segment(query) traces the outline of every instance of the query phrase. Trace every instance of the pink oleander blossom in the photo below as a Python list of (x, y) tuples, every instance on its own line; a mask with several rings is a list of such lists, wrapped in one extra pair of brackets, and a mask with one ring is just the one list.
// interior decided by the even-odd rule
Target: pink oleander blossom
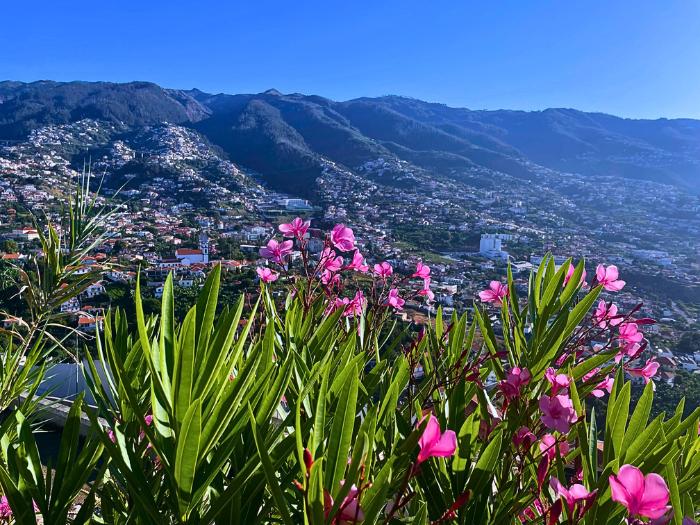
[(564, 458), (569, 453), (570, 449), (568, 442), (564, 440), (557, 442), (557, 439), (553, 435), (548, 433), (542, 437), (539, 444), (539, 448), (543, 455), (547, 456), (550, 462), (556, 458), (558, 452), (560, 457)]
[(616, 292), (621, 290), (625, 286), (626, 282), (618, 279), (619, 275), (617, 266), (611, 265), (606, 268), (603, 264), (599, 264), (596, 269), (596, 277), (598, 284), (602, 285), (605, 290)]
[(340, 283), (340, 275), (329, 270), (324, 270), (321, 275), (321, 282), (328, 287), (331, 287)]
[(576, 422), (577, 418), (572, 401), (568, 395), (561, 394), (554, 396), (544, 396), (539, 399), (539, 407), (543, 414), (541, 419), (544, 425), (553, 430), (556, 430), (563, 434), (568, 433), (572, 423)]
[(638, 328), (637, 324), (633, 322), (624, 323), (619, 326), (619, 337), (620, 341), (624, 344), (629, 344), (640, 343), (643, 339), (643, 334)]
[(346, 252), (355, 250), (355, 239), (353, 230), (343, 224), (337, 224), (333, 229), (330, 235), (331, 242), (335, 248), (341, 251)]
[(537, 440), (535, 435), (528, 427), (524, 426), (518, 429), (513, 437), (513, 441), (517, 448), (521, 448), (525, 451), (528, 451)]
[(280, 243), (274, 239), (271, 239), (267, 244), (267, 245), (259, 250), (260, 255), (264, 258), (279, 264), (283, 264), (286, 257), (292, 253), (293, 241), (289, 240)]
[(343, 256), (338, 256), (331, 248), (327, 247), (323, 249), (320, 255), (319, 264), (321, 271), (337, 272), (341, 270), (344, 262)]
[(653, 359), (649, 359), (642, 368), (627, 368), (627, 372), (632, 376), (637, 377), (642, 377), (646, 385), (656, 374), (660, 366), (658, 362)]
[(550, 486), (557, 496), (563, 499), (567, 505), (570, 515), (573, 515), (577, 505), (581, 510), (579, 517), (583, 516), (590, 506), (597, 494), (597, 490), (590, 492), (581, 484), (574, 484), (567, 488), (555, 477), (550, 478)]
[(451, 457), (455, 452), (457, 445), (457, 441), (455, 432), (451, 430), (447, 430), (442, 434), (439, 423), (433, 414), (430, 414), (428, 422), (419, 440), (420, 451), (417, 459), (418, 463), (422, 463), (432, 457)]
[(488, 289), (481, 291), (478, 295), (482, 302), (492, 303), (496, 306), (501, 306), (504, 298), (510, 293), (507, 285), (495, 280), (490, 282)]
[(609, 481), (612, 500), (626, 507), (630, 516), (638, 516), (656, 519), (665, 515), (671, 508), (668, 504), (670, 496), (669, 490), (664, 479), (656, 473), (651, 473), (645, 476), (639, 468), (626, 464), (620, 468), (618, 474), (609, 476)]
[(643, 349), (642, 345), (640, 344), (643, 340), (643, 333), (638, 328), (637, 324), (634, 322), (622, 323), (618, 328), (619, 332), (618, 336), (621, 352), (615, 357), (615, 361), (619, 362), (625, 354), (630, 360), (634, 359), (640, 354)]
[(427, 297), (428, 301), (434, 301), (434, 294), (430, 288), (431, 281), (430, 277), (423, 278), (423, 287), (417, 291), (418, 295)]
[(425, 279), (430, 277), (430, 271), (431, 273), (430, 267), (426, 265), (419, 261), (416, 267), (416, 271), (412, 274), (411, 278), (418, 278)]
[[(355, 524), (361, 523), (365, 518), (364, 512), (360, 505), (358, 500), (359, 492), (356, 485), (352, 484), (350, 490), (339, 507), (337, 514), (334, 517), (333, 523), (337, 523), (338, 525)], [(334, 500), (328, 491), (324, 489), (324, 514), (327, 519), (334, 504)], [(345, 481), (341, 481), (342, 486)]]
[(365, 262), (364, 256), (358, 251), (360, 250), (355, 250), (351, 263), (347, 266), (347, 270), (348, 269), (354, 270), (362, 273), (366, 273), (369, 269), (368, 265)]
[(399, 296), (399, 290), (393, 287), (389, 292), (387, 299), (387, 303), (386, 304), (398, 310), (402, 310), (404, 303), (405, 305), (405, 300)]
[(622, 344), (621, 350), (615, 357), (615, 362), (619, 363), (625, 355), (628, 357), (628, 361), (631, 361), (635, 359), (640, 355), (644, 348), (643, 346), (637, 343), (627, 344)]
[(557, 395), (561, 391), (566, 391), (570, 384), (570, 378), (565, 374), (557, 374), (556, 370), (550, 367), (545, 371), (545, 377), (550, 384), (552, 388), (552, 395)]
[(269, 283), (273, 282), (277, 280), (279, 276), (279, 274), (266, 267), (257, 267), (256, 272), (261, 281), (265, 283)]
[(284, 224), (280, 224), (278, 228), (281, 233), (286, 237), (293, 237), (302, 240), (307, 231), (310, 226), (310, 221), (303, 221), (301, 218), (297, 217), (292, 222)]
[(383, 279), (387, 279), (389, 277), (393, 274), (393, 268), (390, 263), (385, 261), (374, 265), (374, 274), (379, 277)]
[[(0, 498), (0, 519), (10, 521), (13, 517), (13, 512), (9, 504), (9, 502), (6, 496), (2, 495)], [(35, 514), (39, 512), (39, 508), (34, 500), (33, 503), (33, 510)]]
[(355, 317), (362, 315), (363, 310), (366, 305), (366, 299), (364, 296), (363, 292), (358, 290), (353, 298), (336, 298), (335, 307), (344, 309), (343, 316), (348, 317), (352, 316)]
[(521, 395), (521, 388), (529, 383), (531, 378), (531, 374), (527, 368), (514, 367), (508, 371), (506, 378), (499, 383), (499, 387), (507, 399), (513, 399)]
[(584, 383), (589, 381), (599, 373), (601, 369), (600, 367), (596, 367), (591, 370), (585, 374), (583, 375), (582, 380)]
[[(566, 276), (565, 276), (563, 285), (566, 286), (569, 282), (573, 276), (575, 272), (575, 266), (570, 262), (569, 265)], [(580, 282), (585, 288), (586, 284), (585, 280), (587, 275), (585, 268), (584, 268), (580, 280)]]
[(8, 519), (12, 518), (13, 514), (12, 510), (9, 504), (7, 497), (4, 494), (0, 499), (0, 518), (4, 519)]
[(614, 378), (610, 376), (606, 376), (595, 388), (591, 393), (594, 397), (599, 398), (603, 397), (607, 391), (608, 395), (611, 393), (614, 382)]
[(611, 303), (609, 307), (604, 300), (600, 300), (596, 309), (593, 315), (593, 320), (599, 327), (604, 329), (610, 326), (617, 326), (623, 322), (623, 318), (618, 315), (618, 307), (614, 304)]

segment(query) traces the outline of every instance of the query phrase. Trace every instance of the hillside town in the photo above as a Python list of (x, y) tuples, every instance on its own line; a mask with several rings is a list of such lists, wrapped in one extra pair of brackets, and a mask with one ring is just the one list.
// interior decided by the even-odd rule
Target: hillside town
[(548, 252), (553, 254), (558, 265), (570, 257), (586, 259), (589, 276), (598, 264), (617, 264), (628, 285), (614, 298), (622, 312), (640, 306), (639, 314), (657, 321), (644, 327), (649, 344), (646, 352), (661, 364), (660, 379), (672, 384), (678, 370), (700, 374), (700, 350), (678, 348), (677, 342), (700, 328), (700, 199), (669, 185), (607, 176), (584, 177), (536, 166), (537, 182), (483, 168), (447, 173), (432, 172), (395, 158), (381, 158), (350, 168), (322, 158), (323, 172), (316, 182), (315, 199), (309, 200), (268, 189), (259, 175), (235, 165), (195, 130), (166, 123), (134, 133), (93, 119), (70, 124), (49, 126), (33, 131), (26, 141), (0, 144), (0, 256), (2, 263), (21, 266), (26, 257), (40, 248), (34, 217), (46, 216), (55, 220), (81, 173), (89, 170), (93, 189), (100, 189), (99, 203), (116, 208), (107, 239), (75, 271), (95, 274), (95, 281), (82, 295), (60, 306), (76, 328), (87, 333), (99, 330), (105, 312), (125, 291), (132, 293), (136, 276), (141, 271), (146, 296), (157, 302), (162, 295), (165, 278), (172, 272), (176, 287), (186, 294), (199, 288), (213, 264), (221, 264), (237, 292), (256, 287), (255, 268), (265, 264), (258, 253), (269, 239), (280, 236), (276, 226), (297, 216), (311, 220), (309, 250), (317, 255), (324, 247), (322, 232), (341, 222), (353, 228), (360, 250), (371, 264), (387, 260), (397, 272), (411, 273), (419, 260), (430, 265), (435, 302), (409, 301), (398, 315), (405, 321), (426, 322), (440, 306), (445, 314), (472, 309), (480, 291), (491, 280), (503, 280), (510, 264), (518, 288), (526, 292), (530, 273)]

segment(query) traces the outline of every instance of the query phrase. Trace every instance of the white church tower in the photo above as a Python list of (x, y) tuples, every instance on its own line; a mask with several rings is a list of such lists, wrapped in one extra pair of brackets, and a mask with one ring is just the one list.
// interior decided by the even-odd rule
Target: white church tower
[(207, 234), (203, 231), (199, 236), (199, 248), (202, 253), (202, 262), (208, 265), (209, 259), (209, 240)]

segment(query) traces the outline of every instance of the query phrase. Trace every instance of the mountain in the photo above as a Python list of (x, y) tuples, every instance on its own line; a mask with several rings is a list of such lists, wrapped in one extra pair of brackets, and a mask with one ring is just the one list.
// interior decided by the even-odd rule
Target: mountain
[(129, 127), (139, 127), (167, 122), (179, 124), (195, 122), (209, 115), (209, 111), (188, 94), (177, 90), (166, 90), (152, 83), (136, 82), (121, 84), (102, 82), (73, 82), (63, 83), (48, 81), (30, 83), (0, 82), (0, 139), (18, 139), (27, 135), (32, 129), (53, 124), (67, 124), (87, 118), (104, 121)]
[(233, 95), (166, 89), (148, 82), (106, 83), (41, 81), (32, 83), (0, 82), (0, 140), (19, 140), (35, 128), (51, 124), (65, 124), (89, 117), (133, 130), (166, 122), (192, 127), (225, 152), (233, 162), (260, 173), (270, 186), (289, 192), (313, 197), (314, 182), (330, 161), (354, 171), (378, 157), (401, 160), (432, 173), (455, 177), (479, 171), (490, 177), (500, 173), (535, 179), (539, 170), (546, 169), (589, 175), (611, 175), (665, 182), (700, 193), (700, 121), (688, 119), (635, 120), (568, 109), (550, 109), (530, 112), (506, 110), (478, 111), (394, 96), (358, 99), (340, 102), (314, 95), (284, 94), (272, 89), (260, 94)]

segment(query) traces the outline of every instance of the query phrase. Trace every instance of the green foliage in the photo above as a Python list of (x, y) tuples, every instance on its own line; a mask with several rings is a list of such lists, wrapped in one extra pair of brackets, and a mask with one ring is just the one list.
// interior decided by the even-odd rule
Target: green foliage
[[(663, 476), (669, 486), (673, 524), (697, 513), (700, 496), (700, 408), (684, 415), (683, 403), (670, 413), (653, 417), (653, 386), (648, 385), (635, 405), (621, 365), (614, 364), (615, 346), (593, 355), (580, 356), (591, 321), (588, 314), (602, 292), (601, 286), (584, 293), (579, 282), (584, 267), (581, 261), (566, 282), (568, 262), (558, 269), (549, 257), (530, 278), (528, 298), (519, 299), (511, 276), (499, 315), (477, 306), (473, 317), (437, 314), (434, 324), (414, 338), (386, 323), (384, 313), (368, 312), (356, 319), (343, 316), (343, 308), (329, 314), (323, 296), (308, 301), (301, 292), (279, 304), (265, 285), (251, 308), (244, 295), (219, 310), (221, 268), (214, 267), (192, 305), (180, 320), (172, 276), (167, 279), (158, 315), (146, 315), (138, 282), (135, 297), (136, 327), (129, 327), (125, 313), (117, 308), (107, 314), (95, 357), (89, 357), (86, 378), (97, 402), (94, 409), (74, 403), (56, 468), (57, 476), (42, 475), (32, 436), (21, 412), (16, 412), (16, 436), (4, 438), (0, 483), (16, 516), (32, 521), (31, 500), (35, 500), (46, 523), (59, 523), (77, 488), (92, 478), (89, 504), (79, 519), (85, 520), (99, 498), (101, 522), (119, 524), (246, 524), (253, 523), (318, 524), (365, 523), (521, 523), (522, 512), (544, 513), (530, 523), (622, 524), (626, 509), (611, 499), (608, 477), (626, 463)], [(571, 380), (568, 390), (576, 415), (567, 434), (545, 426), (539, 401), (551, 394), (546, 370), (554, 365)], [(552, 514), (559, 498), (547, 485), (553, 476), (569, 487), (571, 472), (578, 469), (586, 489), (597, 492), (584, 516), (565, 508), (560, 518)], [(417, 461), (430, 420), (433, 416), (442, 432), (455, 431), (455, 452)], [(585, 402), (601, 377), (609, 372), (616, 375), (603, 424), (597, 425)], [(539, 439), (550, 433), (569, 444), (569, 452), (556, 452), (550, 462), (535, 441), (523, 447), (517, 433), (525, 426)], [(506, 381), (516, 367), (529, 370), (532, 377), (511, 397), (489, 380)], [(88, 442), (79, 450), (76, 427), (80, 410), (86, 410), (93, 430)]]

